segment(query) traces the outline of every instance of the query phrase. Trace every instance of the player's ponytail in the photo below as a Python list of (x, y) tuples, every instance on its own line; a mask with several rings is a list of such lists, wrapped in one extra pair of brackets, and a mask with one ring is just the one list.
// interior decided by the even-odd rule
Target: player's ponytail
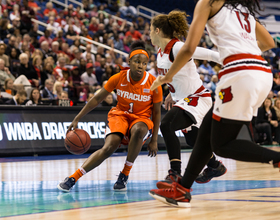
[(187, 37), (187, 31), (189, 30), (189, 26), (187, 22), (187, 19), (188, 15), (184, 12), (177, 10), (173, 10), (167, 15), (163, 15), (165, 14), (158, 15), (153, 18), (151, 24), (155, 27), (153, 28), (158, 28), (162, 31), (165, 36), (172, 39), (172, 38), (176, 37), (182, 40)]

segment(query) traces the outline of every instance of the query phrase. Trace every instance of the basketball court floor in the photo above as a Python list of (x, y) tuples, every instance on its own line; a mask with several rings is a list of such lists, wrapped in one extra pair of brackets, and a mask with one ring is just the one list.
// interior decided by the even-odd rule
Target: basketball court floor
[[(176, 208), (168, 206), (155, 200), (147, 194), (150, 189), (156, 188), (156, 182), (165, 177), (169, 168), (169, 162), (166, 152), (160, 152), (157, 157), (153, 158), (148, 157), (146, 152), (142, 152), (133, 166), (129, 179), (127, 192), (113, 192), (113, 186), (119, 173), (122, 169), (125, 159), (125, 153), (116, 153), (97, 168), (81, 178), (70, 193), (62, 193), (56, 187), (59, 182), (79, 168), (88, 155), (76, 156), (72, 155), (10, 158), (0, 158), (0, 219), (14, 219), (18, 220), (29, 219), (50, 219), (54, 220), (85, 219), (137, 219), (141, 220), (172, 219), (222, 219), (255, 219), (276, 219), (280, 217), (280, 174), (278, 169), (273, 169), (272, 165), (264, 164), (238, 162), (233, 160), (219, 158), (229, 170), (224, 176), (215, 179), (206, 184), (193, 184), (191, 208)], [(185, 167), (191, 151), (183, 151), (182, 156), (183, 163), (181, 167)], [(278, 146), (273, 149), (278, 150)]]

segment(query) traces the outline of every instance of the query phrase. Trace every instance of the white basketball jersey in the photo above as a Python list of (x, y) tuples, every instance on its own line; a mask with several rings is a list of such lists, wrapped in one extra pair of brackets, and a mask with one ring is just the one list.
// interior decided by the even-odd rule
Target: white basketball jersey
[[(190, 95), (195, 93), (202, 85), (202, 81), (200, 79), (199, 75), (196, 70), (196, 66), (192, 59), (181, 69), (181, 70), (177, 72), (173, 78), (172, 82), (168, 84), (172, 99), (177, 102), (179, 100), (185, 98)], [(170, 57), (170, 53), (172, 48), (174, 59), (184, 43), (174, 38), (167, 44), (163, 52), (159, 48), (157, 56), (157, 63), (158, 71), (160, 75), (165, 75), (170, 68), (172, 64)]]
[[(223, 6), (218, 13), (209, 19), (206, 26), (209, 33), (210, 37), (213, 42), (218, 48), (220, 55), (221, 62), (230, 55), (243, 53), (248, 54), (252, 54), (261, 55), (261, 51), (257, 45), (255, 29), (256, 27), (256, 22), (254, 18), (243, 6), (239, 5), (236, 10), (231, 7), (233, 6)], [(230, 28), (227, 27), (230, 26)]]

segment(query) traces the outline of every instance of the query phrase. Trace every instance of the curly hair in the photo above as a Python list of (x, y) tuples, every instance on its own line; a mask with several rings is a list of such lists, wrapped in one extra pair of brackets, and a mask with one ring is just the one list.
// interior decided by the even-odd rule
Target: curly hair
[[(233, 8), (237, 8), (237, 7), (239, 4), (247, 8), (250, 14), (257, 20), (256, 15), (257, 14), (259, 14), (259, 12), (257, 12), (262, 10), (260, 6), (259, 0), (225, 0), (225, 6), (229, 5), (233, 7)], [(210, 5), (212, 5), (216, 0), (210, 0)]]
[(187, 20), (188, 15), (185, 12), (177, 10), (173, 10), (167, 15), (162, 14), (156, 16), (152, 19), (151, 24), (155, 27), (153, 28), (158, 28), (162, 31), (165, 36), (165, 37), (172, 38), (176, 37), (177, 38), (181, 40), (182, 40), (187, 37), (187, 31), (189, 30), (189, 26)]

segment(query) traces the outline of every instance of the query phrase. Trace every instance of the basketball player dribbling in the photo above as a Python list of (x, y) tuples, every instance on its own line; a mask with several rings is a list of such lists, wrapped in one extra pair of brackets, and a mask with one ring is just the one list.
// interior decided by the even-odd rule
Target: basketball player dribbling
[(204, 118), (198, 133), (197, 139), (184, 174), (180, 181), (174, 181), (169, 189), (155, 189), (150, 191), (150, 195), (156, 199), (173, 206), (182, 207), (189, 207), (191, 198), (190, 190), (193, 183), (202, 169), (208, 161), (213, 152), (222, 157), (248, 162), (272, 163), (275, 168), (280, 167), (280, 153), (260, 146), (248, 140), (238, 140), (236, 138), (243, 125), (249, 124), (253, 116), (256, 116), (258, 108), (267, 96), (272, 86), (272, 75), (271, 70), (267, 63), (261, 56), (261, 52), (275, 47), (273, 39), (267, 31), (256, 19), (256, 14), (260, 7), (258, 0), (199, 0), (195, 8), (193, 20), (185, 44), (179, 52), (173, 64), (165, 76), (159, 76), (151, 87), (152, 90), (164, 83), (169, 83), (177, 72), (188, 62), (195, 50), (199, 42), (206, 24), (211, 39), (218, 48), (221, 60), (223, 64), (223, 68), (219, 73), (219, 80), (216, 90), (216, 100), (213, 107), (209, 111)]
[[(118, 148), (120, 144), (128, 144), (128, 152), (126, 162), (123, 169), (120, 173), (117, 181), (114, 185), (114, 190), (126, 190), (126, 186), (130, 170), (142, 147), (143, 143), (152, 135), (150, 143), (148, 144), (149, 156), (156, 156), (157, 152), (157, 142), (158, 132), (161, 116), (162, 91), (161, 86), (154, 91), (150, 91), (150, 87), (156, 78), (145, 71), (148, 63), (149, 57), (148, 53), (145, 49), (144, 41), (136, 41), (131, 46), (131, 51), (129, 57), (130, 68), (124, 69), (117, 74), (111, 77), (105, 85), (86, 105), (75, 118), (69, 127), (68, 131), (77, 127), (79, 120), (98, 105), (109, 94), (116, 88), (118, 102), (117, 106), (111, 109), (108, 115), (108, 126), (106, 127), (105, 142), (102, 148), (94, 152), (74, 174), (68, 177), (58, 185), (58, 189), (65, 192), (69, 192), (71, 188), (75, 185), (79, 178), (98, 166), (106, 159), (114, 153)], [(152, 115), (152, 121), (150, 118)]]
[[(181, 178), (181, 148), (180, 143), (175, 131), (184, 129), (189, 133), (186, 139), (189, 144), (189, 136), (192, 140), (196, 139), (198, 129), (200, 126), (204, 116), (208, 112), (212, 105), (211, 93), (203, 86), (198, 73), (192, 57), (178, 72), (168, 84), (170, 92), (165, 101), (165, 105), (169, 106), (172, 101), (176, 102), (172, 109), (167, 112), (161, 122), (160, 129), (165, 141), (171, 167), (165, 180), (156, 183), (158, 188), (169, 188), (173, 181)], [(152, 44), (159, 47), (157, 58), (157, 65), (160, 75), (163, 76), (170, 68), (179, 51), (184, 43), (177, 38), (187, 37), (188, 26), (186, 13), (179, 11), (173, 11), (166, 15), (157, 15), (152, 19), (150, 29), (150, 36)], [(222, 175), (226, 172), (226, 168), (221, 162), (217, 161), (213, 154), (207, 165), (208, 166), (200, 175), (196, 180), (199, 183), (205, 183), (210, 181), (213, 177), (217, 177)], [(198, 59), (204, 59), (219, 62), (219, 53), (201, 47), (197, 47), (195, 52), (193, 58)]]

